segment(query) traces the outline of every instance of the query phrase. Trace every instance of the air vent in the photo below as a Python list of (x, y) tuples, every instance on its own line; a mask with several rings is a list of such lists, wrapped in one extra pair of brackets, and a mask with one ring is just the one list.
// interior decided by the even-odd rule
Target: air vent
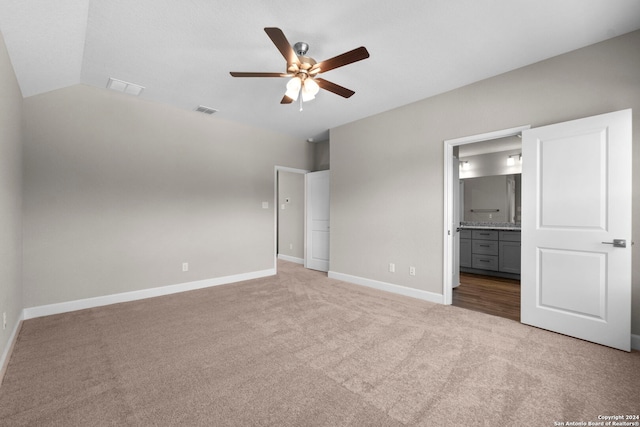
[(195, 111), (200, 112), (211, 115), (219, 111), (213, 108), (201, 105), (197, 107)]
[(144, 87), (139, 85), (113, 78), (109, 78), (108, 85), (107, 83), (107, 88), (113, 90), (117, 91), (136, 96), (140, 95), (144, 89)]

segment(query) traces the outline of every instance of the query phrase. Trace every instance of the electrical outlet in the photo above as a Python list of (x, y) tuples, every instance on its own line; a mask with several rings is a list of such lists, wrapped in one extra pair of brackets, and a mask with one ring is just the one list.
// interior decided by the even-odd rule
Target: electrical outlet
[(416, 270), (414, 266), (410, 266), (409, 270), (409, 274), (412, 276), (415, 276), (416, 274)]
[(395, 264), (393, 263), (389, 263), (389, 272), (390, 272), (394, 273), (395, 271)]
[(289, 248), (291, 251), (293, 249), (293, 245), (294, 244), (290, 243)]
[(187, 272), (189, 270), (189, 266), (188, 262), (183, 262), (182, 265), (182, 270), (183, 272)]
[(7, 319), (6, 312), (3, 312), (3, 330), (5, 330), (7, 325)]

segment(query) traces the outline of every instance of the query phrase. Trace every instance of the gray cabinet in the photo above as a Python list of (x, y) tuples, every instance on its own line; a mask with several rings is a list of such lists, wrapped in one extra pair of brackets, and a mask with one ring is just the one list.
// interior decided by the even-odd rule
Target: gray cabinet
[(460, 230), (460, 241), (459, 256), (460, 268), (471, 268), (472, 264), (472, 249), (471, 230)]
[(499, 275), (507, 277), (514, 277), (520, 274), (520, 231), (513, 231), (478, 229), (461, 230), (460, 239), (460, 263), (461, 271), (473, 272), (491, 275)]
[(500, 231), (499, 242), (499, 271), (509, 273), (520, 274), (521, 266), (521, 232), (505, 231)]

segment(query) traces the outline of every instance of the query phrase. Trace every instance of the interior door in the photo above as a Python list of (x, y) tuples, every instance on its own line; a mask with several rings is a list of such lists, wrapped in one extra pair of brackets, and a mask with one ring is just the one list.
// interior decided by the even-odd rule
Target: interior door
[(324, 171), (307, 173), (305, 176), (305, 190), (306, 198), (305, 215), (306, 219), (305, 224), (305, 267), (311, 269), (327, 272), (329, 269), (329, 252), (330, 230), (329, 214), (330, 210), (330, 171)]
[(523, 323), (624, 350), (630, 351), (631, 279), (631, 186), (632, 168), (631, 109), (523, 131), (523, 159), (521, 317)]

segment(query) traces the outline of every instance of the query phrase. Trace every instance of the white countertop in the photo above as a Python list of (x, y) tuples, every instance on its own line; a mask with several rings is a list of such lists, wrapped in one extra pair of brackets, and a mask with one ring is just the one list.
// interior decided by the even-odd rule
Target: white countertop
[(495, 226), (477, 226), (473, 225), (475, 226), (460, 226), (460, 230), (466, 230), (464, 229), (471, 230), (475, 229), (488, 230), (493, 230), (514, 231), (521, 231), (521, 227), (517, 227)]

